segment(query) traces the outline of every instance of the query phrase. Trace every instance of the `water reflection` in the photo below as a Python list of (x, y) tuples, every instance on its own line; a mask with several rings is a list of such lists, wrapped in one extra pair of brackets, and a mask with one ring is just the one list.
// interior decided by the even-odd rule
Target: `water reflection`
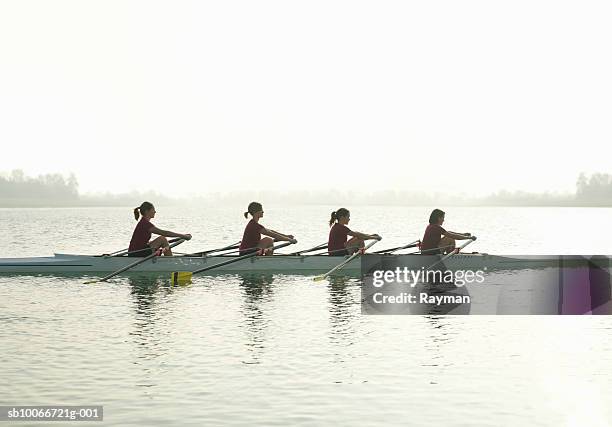
[(245, 297), (245, 303), (248, 305), (252, 305), (256, 306), (259, 301), (271, 295), (272, 291), (272, 284), (274, 279), (272, 274), (245, 274), (240, 276), (240, 286)]
[(424, 317), (429, 330), (426, 332), (427, 338), (424, 339), (424, 344), (426, 351), (426, 359), (419, 364), (423, 367), (423, 375), (429, 375), (429, 384), (439, 384), (441, 379), (445, 374), (446, 368), (454, 365), (453, 360), (445, 363), (446, 355), (452, 352), (447, 348), (453, 341), (457, 339), (455, 335), (457, 332), (456, 327), (453, 331), (452, 318), (441, 317), (437, 315), (429, 315)]
[(155, 296), (162, 284), (158, 278), (144, 276), (142, 277), (129, 277), (128, 282), (130, 286), (130, 294), (133, 298), (135, 312), (137, 320), (151, 320), (153, 311), (152, 309), (156, 300)]
[(354, 302), (351, 290), (350, 290), (353, 280), (347, 277), (341, 276), (329, 278), (328, 290), (329, 292), (329, 300), (330, 304), (329, 309), (332, 325), (342, 325), (350, 322), (350, 309)]
[(171, 286), (169, 280), (165, 280), (158, 277), (144, 276), (128, 277), (128, 282), (133, 303), (134, 320), (132, 329), (129, 334), (135, 347), (133, 353), (134, 357), (133, 364), (140, 365), (143, 376), (137, 386), (148, 388), (153, 387), (157, 384), (155, 379), (158, 375), (159, 363), (151, 365), (151, 361), (160, 360), (172, 353), (172, 328), (167, 327), (165, 319), (167, 319), (166, 306), (162, 307), (160, 303), (164, 297), (173, 293), (176, 288)]
[[(329, 303), (328, 307), (330, 326), (330, 330), (328, 336), (331, 344), (337, 346), (338, 350), (334, 354), (332, 361), (338, 364), (343, 364), (356, 356), (349, 350), (358, 339), (354, 324), (356, 316), (360, 316), (359, 301), (360, 288), (354, 280), (345, 276), (333, 276), (328, 279), (328, 299)], [(338, 380), (334, 382), (342, 383), (343, 381)]]
[(354, 280), (343, 276), (339, 276), (329, 278), (328, 290), (329, 294), (329, 308), (331, 331), (330, 338), (337, 343), (346, 343), (350, 338), (352, 332), (351, 324), (353, 320), (352, 311), (360, 299), (353, 294), (360, 289), (354, 286), (355, 284)]
[(130, 286), (130, 294), (133, 298), (135, 306), (135, 311), (137, 318), (150, 322), (155, 321), (157, 313), (155, 309), (156, 303), (159, 299), (170, 295), (174, 293), (183, 286), (179, 285), (172, 285), (169, 279), (156, 276), (131, 276), (127, 279)]
[(242, 309), (244, 320), (241, 324), (244, 325), (246, 337), (245, 344), (248, 353), (252, 359), (243, 361), (246, 364), (259, 364), (266, 342), (266, 333), (269, 323), (269, 317), (265, 315), (262, 305), (267, 302), (271, 301), (271, 297), (273, 293), (273, 285), (274, 278), (272, 274), (246, 274), (239, 276), (239, 284), (244, 297), (244, 303)]

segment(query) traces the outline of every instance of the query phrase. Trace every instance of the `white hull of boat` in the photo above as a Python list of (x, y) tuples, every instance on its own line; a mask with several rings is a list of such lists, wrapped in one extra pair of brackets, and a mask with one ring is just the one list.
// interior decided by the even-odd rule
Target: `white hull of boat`
[[(77, 273), (108, 273), (116, 271), (138, 260), (132, 257), (113, 257), (61, 254), (50, 257), (16, 258), (0, 258), (0, 274), (48, 274), (57, 275)], [(242, 272), (272, 272), (290, 274), (310, 274), (323, 273), (330, 270), (344, 260), (344, 257), (332, 257), (324, 255), (308, 255), (296, 256), (277, 255), (265, 257), (253, 257), (210, 270), (207, 274)], [(454, 255), (444, 261), (444, 268), (451, 270), (469, 269), (508, 270), (535, 268), (559, 267), (562, 259), (565, 266), (579, 262), (586, 263), (589, 257), (575, 256), (500, 256), (476, 253)], [(157, 257), (147, 261), (129, 270), (125, 274), (146, 272), (165, 273), (176, 271), (192, 271), (230, 260), (230, 256), (192, 257), (177, 256), (173, 257)], [(441, 259), (439, 255), (402, 254), (404, 255), (387, 255), (382, 258), (390, 262), (393, 266), (398, 265), (412, 269), (428, 267)], [(362, 267), (362, 257), (367, 266), (373, 266), (382, 259), (380, 255), (367, 255), (354, 259), (339, 271), (338, 275), (359, 274)], [(442, 268), (441, 264), (435, 268)]]

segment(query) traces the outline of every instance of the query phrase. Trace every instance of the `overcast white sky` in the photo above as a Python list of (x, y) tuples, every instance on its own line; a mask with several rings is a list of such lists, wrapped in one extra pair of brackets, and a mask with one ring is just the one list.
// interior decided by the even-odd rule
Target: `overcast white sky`
[(579, 172), (612, 172), (612, 48), (612, 3), (605, 1), (216, 1), (14, 1), (0, 1), (0, 172), (20, 168), (31, 174), (57, 172), (77, 174), (83, 192), (104, 191), (156, 190), (173, 196), (235, 189), (416, 189), (479, 194), (500, 189), (572, 191)]

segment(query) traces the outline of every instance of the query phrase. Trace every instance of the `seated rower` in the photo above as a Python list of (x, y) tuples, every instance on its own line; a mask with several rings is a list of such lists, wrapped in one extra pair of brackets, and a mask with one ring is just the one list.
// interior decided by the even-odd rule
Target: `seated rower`
[(459, 233), (447, 231), (442, 227), (445, 217), (445, 212), (439, 209), (435, 209), (430, 213), (429, 224), (425, 231), (420, 247), (422, 254), (442, 254), (452, 252), (455, 248), (455, 240), (463, 240), (472, 238), (470, 233)]
[[(150, 220), (155, 217), (156, 211), (153, 205), (149, 202), (144, 201), (139, 207), (134, 209), (134, 216), (137, 221), (140, 214), (142, 217), (135, 228), (129, 245), (128, 256), (143, 257), (150, 255), (155, 251), (161, 247), (165, 256), (171, 256), (172, 252), (166, 237), (178, 237), (189, 241), (193, 237), (189, 234), (181, 234), (170, 231), (162, 230), (153, 225)], [(152, 234), (156, 234), (160, 236), (149, 242)]]
[[(254, 251), (260, 251), (262, 255), (273, 255), (273, 249), (274, 241), (288, 241), (295, 244), (297, 241), (293, 235), (286, 235), (266, 228), (258, 222), (263, 216), (263, 208), (261, 204), (257, 202), (251, 202), (248, 206), (247, 212), (243, 213), (246, 219), (249, 214), (253, 217), (246, 226), (244, 232), (242, 240), (239, 247), (240, 255), (247, 254)], [(262, 234), (269, 237), (261, 238)]]
[[(343, 256), (350, 255), (354, 253), (365, 246), (365, 240), (369, 240), (373, 239), (382, 240), (378, 234), (367, 234), (350, 230), (347, 226), (350, 220), (350, 213), (346, 208), (341, 208), (336, 211), (332, 212), (329, 224), (331, 228), (329, 233), (328, 244), (328, 254), (332, 256)], [(348, 241), (348, 236), (353, 237)]]

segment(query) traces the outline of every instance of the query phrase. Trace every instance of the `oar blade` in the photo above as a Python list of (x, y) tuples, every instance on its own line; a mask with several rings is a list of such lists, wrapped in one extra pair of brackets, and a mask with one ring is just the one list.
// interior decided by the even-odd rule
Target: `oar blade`
[(171, 281), (172, 285), (183, 285), (191, 282), (192, 277), (192, 273), (190, 272), (173, 272), (171, 276)]
[(319, 275), (321, 276), (317, 276), (312, 279), (316, 282), (318, 282), (322, 281), (326, 279), (327, 275)]

